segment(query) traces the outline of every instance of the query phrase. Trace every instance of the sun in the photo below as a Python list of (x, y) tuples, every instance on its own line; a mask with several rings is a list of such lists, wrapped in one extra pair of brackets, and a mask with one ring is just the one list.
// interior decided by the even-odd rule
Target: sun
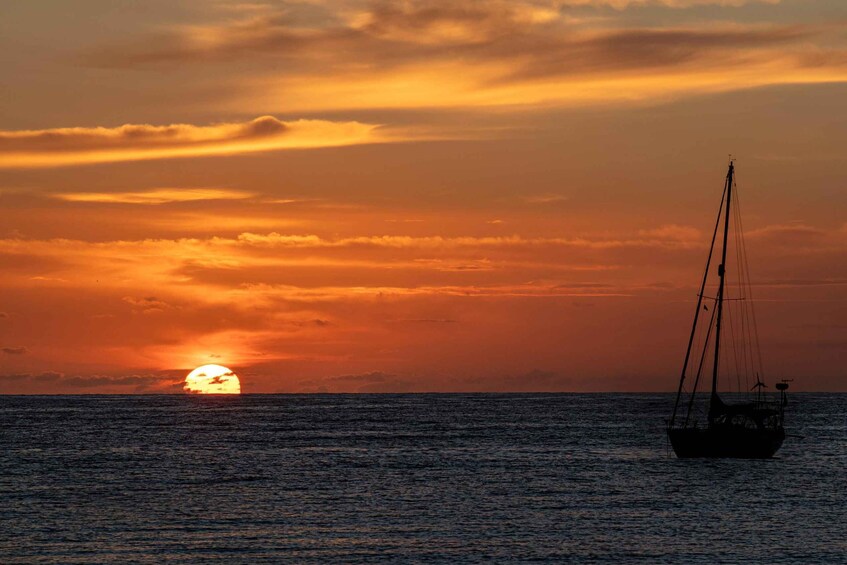
[(208, 394), (241, 394), (241, 389), (240, 382), (238, 376), (228, 368), (220, 365), (212, 364), (208, 364), (196, 368), (187, 375), (184, 385), (184, 391), (189, 393)]

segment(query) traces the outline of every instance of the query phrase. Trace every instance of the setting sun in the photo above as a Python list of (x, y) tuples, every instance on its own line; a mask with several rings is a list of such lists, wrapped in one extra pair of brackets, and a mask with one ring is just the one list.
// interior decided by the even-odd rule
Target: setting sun
[(184, 385), (184, 391), (189, 393), (206, 394), (241, 394), (241, 388), (238, 376), (228, 368), (220, 365), (211, 364), (197, 367), (187, 375)]

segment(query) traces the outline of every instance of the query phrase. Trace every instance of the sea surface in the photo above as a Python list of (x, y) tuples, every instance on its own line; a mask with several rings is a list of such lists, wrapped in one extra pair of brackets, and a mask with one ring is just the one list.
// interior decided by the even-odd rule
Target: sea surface
[(0, 397), (0, 562), (123, 563), (431, 562), (534, 561), (604, 563), (847, 563), (847, 394), (792, 394), (786, 425), (791, 436), (773, 460), (677, 460), (669, 451), (663, 428), (674, 398), (664, 394), (409, 394), (405, 395), (82, 396)]

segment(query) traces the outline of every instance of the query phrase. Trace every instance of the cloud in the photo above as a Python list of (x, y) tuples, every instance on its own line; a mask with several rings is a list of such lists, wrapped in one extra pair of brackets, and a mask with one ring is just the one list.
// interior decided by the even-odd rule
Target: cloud
[[(92, 241), (61, 239), (0, 239), (0, 254), (10, 265), (25, 265), (7, 273), (2, 286), (7, 289), (30, 289), (37, 277), (39, 289), (84, 289), (109, 294), (111, 302), (95, 314), (127, 315), (129, 306), (132, 311), (170, 318), (193, 304), (244, 303), (244, 308), (267, 305), (266, 300), (320, 301), (385, 296), (516, 296), (627, 295), (633, 292), (632, 284), (623, 287), (615, 274), (615, 286), (600, 289), (581, 286), (590, 272), (616, 272), (649, 253), (653, 261), (664, 260), (683, 251), (704, 248), (704, 242), (633, 233), (593, 237), (453, 236), (413, 236), (399, 235), (324, 237), (315, 234), (243, 233), (234, 237)], [(301, 316), (301, 320), (333, 320), (320, 311)], [(401, 318), (427, 318), (432, 317), (403, 314)]]
[(145, 389), (153, 385), (159, 384), (166, 380), (171, 380), (158, 375), (129, 375), (127, 376), (76, 376), (66, 377), (61, 380), (61, 384), (68, 386), (82, 388), (91, 388), (105, 386), (134, 386), (137, 388)]
[(0, 375), (0, 381), (15, 382), (23, 381), (44, 382), (54, 382), (59, 380), (64, 376), (62, 373), (49, 371), (38, 374), (27, 373), (9, 374), (4, 374)]
[(113, 128), (98, 127), (94, 128), (73, 127), (44, 130), (0, 131), (0, 152), (49, 151), (71, 151), (107, 149), (122, 149), (128, 146), (140, 148), (174, 147), (240, 140), (250, 140), (284, 135), (290, 131), (290, 126), (270, 116), (265, 116), (246, 123), (226, 123), (209, 126), (199, 126), (184, 124), (161, 126), (129, 124)]
[(483, 43), (511, 33), (518, 27), (546, 23), (558, 19), (559, 13), (552, 7), (519, 2), (488, 1), (459, 4), (452, 2), (431, 2), (377, 3), (369, 10), (361, 12), (351, 19), (351, 28), (363, 31), (367, 35), (389, 41), (428, 45), (471, 45)]
[[(528, 247), (551, 246), (595, 248), (690, 246), (690, 242), (685, 238), (678, 237), (683, 231), (689, 236), (696, 230), (676, 226), (662, 228), (663, 231), (646, 231), (641, 233), (639, 237), (628, 239), (599, 239), (548, 237), (525, 238), (517, 235), (509, 236), (463, 237), (425, 236), (366, 236), (331, 239), (322, 238), (316, 235), (285, 235), (274, 232), (266, 234), (243, 233), (238, 236), (238, 240), (251, 245), (262, 246), (319, 248), (324, 247), (356, 247), (429, 248), (486, 247)], [(675, 237), (668, 237), (675, 229)]]
[[(250, 11), (244, 16), (206, 24), (177, 26), (127, 44), (106, 46), (85, 56), (89, 65), (123, 68), (194, 65), (235, 65), (249, 59), (252, 71), (244, 77), (247, 93), (232, 106), (241, 109), (246, 103), (275, 109), (283, 98), (288, 112), (366, 108), (445, 107), (513, 105), (560, 105), (611, 100), (632, 101), (692, 92), (715, 92), (766, 85), (847, 80), (843, 41), (827, 26), (790, 26), (767, 23), (727, 24), (731, 17), (684, 26), (632, 27), (631, 21), (607, 10), (649, 5), (676, 8), (710, 4), (727, 7), (745, 4), (744, 0), (631, 0), (540, 2), (488, 0), (458, 4), (446, 1), (377, 2), (361, 6), (321, 4), (320, 15), (302, 19), (284, 8)], [(572, 8), (597, 11), (593, 16), (576, 15)]]
[(781, 287), (785, 288), (808, 287), (847, 286), (847, 279), (826, 278), (820, 279), (789, 279), (765, 280), (755, 284), (755, 286), (766, 287)]
[(838, 229), (828, 229), (811, 225), (801, 221), (796, 221), (783, 224), (769, 225), (746, 232), (746, 236), (750, 242), (754, 242), (760, 245), (765, 245), (781, 254), (790, 255), (805, 255), (814, 254), (843, 253), (847, 247), (847, 232), (844, 228)]
[(405, 319), (391, 320), (392, 322), (404, 324), (441, 325), (445, 324), (449, 325), (458, 324), (458, 320), (446, 318), (418, 318), (416, 319)]
[[(141, 125), (126, 125), (114, 128), (64, 128), (41, 130), (0, 131), (0, 168), (37, 168), (123, 161), (240, 154), (261, 151), (329, 147), (386, 141), (376, 133), (377, 125), (354, 122), (334, 122), (322, 120), (301, 120), (284, 123), (269, 115), (244, 123), (224, 123), (207, 126), (182, 124), (163, 126)], [(175, 193), (168, 191), (167, 196), (173, 197)]]
[(771, 225), (753, 230), (747, 233), (747, 237), (758, 239), (766, 239), (775, 242), (791, 242), (795, 244), (810, 241), (818, 241), (827, 238), (833, 234), (820, 228), (808, 225), (802, 222), (792, 222), (787, 224)]
[(689, 226), (683, 226), (675, 224), (667, 224), (656, 228), (639, 231), (639, 234), (649, 240), (666, 240), (682, 242), (692, 242), (703, 241), (703, 234), (699, 229)]
[[(751, 55), (760, 52), (773, 61), (773, 53), (767, 52), (771, 48), (808, 38), (815, 30), (797, 26), (781, 26), (762, 29), (755, 27), (732, 27), (724, 29), (633, 29), (595, 32), (562, 41), (550, 41), (544, 38), (520, 46), (527, 58), (508, 78), (532, 78), (624, 72), (684, 68), (696, 62), (695, 72), (707, 73), (714, 69), (708, 58), (721, 54), (721, 69), (751, 63)], [(492, 56), (499, 53), (500, 47), (494, 45)]]
[(58, 193), (51, 195), (57, 199), (73, 202), (105, 203), (138, 204), (155, 205), (176, 202), (186, 202), (206, 200), (233, 200), (244, 199), (255, 196), (251, 193), (227, 189), (205, 188), (160, 188), (150, 190), (134, 192), (94, 192), (72, 193)]
[(524, 201), (530, 204), (549, 204), (565, 202), (569, 200), (569, 196), (551, 193), (546, 193), (544, 194), (532, 195), (524, 197)]
[(174, 307), (166, 302), (161, 300), (154, 296), (140, 298), (130, 297), (123, 297), (123, 301), (131, 305), (135, 312), (141, 312), (146, 314), (150, 313), (159, 312), (173, 308)]
[(231, 372), (223, 375), (219, 375), (212, 378), (206, 384), (223, 384), (232, 379), (228, 378), (235, 375)]
[(539, 283), (520, 284), (452, 285), (383, 286), (345, 286), (298, 287), (287, 285), (252, 284), (241, 285), (244, 292), (287, 301), (308, 303), (347, 300), (361, 301), (365, 299), (376, 300), (393, 300), (405, 298), (436, 297), (490, 298), (542, 298), (565, 297), (600, 297), (615, 298), (631, 296), (630, 292), (611, 290), (600, 291), (562, 285)]
[(689, 8), (699, 6), (739, 7), (750, 4), (779, 4), (781, 0), (558, 0), (554, 3), (561, 8), (568, 7), (593, 7), (597, 8), (610, 7), (620, 11), (632, 7), (639, 8), (652, 6), (679, 9)]
[(53, 387), (83, 388), (114, 387), (134, 387), (135, 392), (141, 392), (153, 388), (168, 386), (174, 381), (174, 377), (161, 374), (98, 375), (67, 375), (61, 372), (47, 371), (40, 373), (24, 373), (0, 375), (0, 382), (30, 383), (36, 385), (49, 383)]
[(329, 377), (319, 382), (324, 385), (329, 385), (334, 392), (381, 393), (396, 393), (411, 392), (416, 390), (415, 383), (396, 374), (379, 371), (374, 371), (369, 373), (345, 375)]
[(565, 60), (605, 69), (645, 58), (651, 67), (658, 61), (679, 59), (669, 55), (685, 53), (691, 49), (728, 48), (743, 46), (759, 46), (798, 39), (809, 33), (798, 28), (778, 27), (767, 29), (733, 27), (722, 30), (656, 29), (602, 29), (586, 36), (576, 33), (585, 29), (579, 23), (593, 20), (570, 17), (561, 8), (574, 5), (594, 7), (655, 4), (678, 7), (700, 4), (744, 4), (725, 0), (648, 2), (643, 0), (578, 1), (562, 3), (558, 9), (554, 3), (490, 0), (460, 4), (444, 1), (375, 2), (362, 9), (330, 8), (322, 15), (322, 22), (299, 20), (283, 7), (257, 15), (250, 13), (240, 19), (229, 17), (218, 23), (184, 25), (157, 32), (155, 38), (122, 45), (113, 45), (88, 53), (86, 59), (90, 65), (132, 67), (176, 62), (236, 60), (265, 55), (299, 62), (321, 59), (332, 53), (335, 63), (354, 63), (363, 59), (384, 66), (398, 66), (414, 62), (443, 59), (447, 57), (476, 59), (513, 59), (517, 56), (534, 55), (548, 63), (565, 55), (574, 55)]
[(25, 354), (29, 352), (28, 348), (21, 346), (16, 347), (4, 347), (0, 348), (1, 352), (7, 355), (21, 355)]

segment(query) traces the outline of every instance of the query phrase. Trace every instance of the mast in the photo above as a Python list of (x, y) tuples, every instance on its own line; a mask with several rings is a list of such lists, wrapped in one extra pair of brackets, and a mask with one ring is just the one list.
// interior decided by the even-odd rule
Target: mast
[(716, 414), (716, 406), (720, 401), (717, 392), (717, 379), (718, 375), (721, 329), (725, 282), (725, 268), (727, 251), (728, 235), (734, 168), (734, 161), (730, 159), (725, 188), (726, 194), (726, 201), (721, 262), (718, 268), (719, 282), (717, 301), (716, 326), (713, 373), (709, 412), (709, 422), (713, 420)]

